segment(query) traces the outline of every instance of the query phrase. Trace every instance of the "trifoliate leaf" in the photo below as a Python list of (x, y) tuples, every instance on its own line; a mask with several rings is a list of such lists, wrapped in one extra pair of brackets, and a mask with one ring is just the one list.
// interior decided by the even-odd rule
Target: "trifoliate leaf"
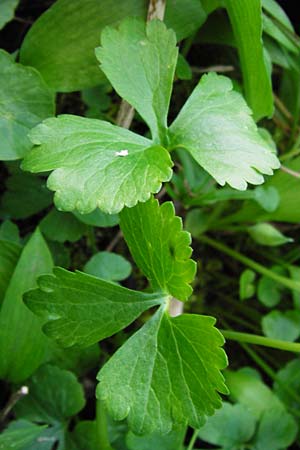
[(97, 207), (110, 214), (119, 212), (125, 206), (133, 207), (138, 201), (146, 201), (152, 193), (158, 192), (163, 181), (168, 181), (172, 174), (171, 168), (172, 164), (168, 151), (145, 138), (120, 127), (114, 126), (107, 122), (68, 115), (63, 115), (56, 118), (52, 118), (45, 121), (30, 133), (30, 139), (37, 145), (29, 153), (23, 162), (23, 169), (35, 172), (41, 172), (55, 169), (48, 179), (48, 188), (55, 191), (55, 202), (59, 209), (70, 211), (76, 209), (81, 213), (90, 213)]
[(0, 132), (1, 136), (0, 155), (0, 160), (13, 160), (21, 158), (31, 147), (31, 143), (27, 136), (30, 129), (47, 117), (53, 115), (54, 111), (54, 95), (47, 86), (40, 75), (35, 69), (15, 63), (11, 56), (3, 50), (0, 50)]
[(78, 413), (84, 406), (85, 402), (83, 389), (73, 373), (59, 368), (50, 364), (46, 364), (39, 368), (27, 383), (29, 390), (29, 394), (18, 402), (15, 408), (18, 417), (37, 422), (42, 422), (54, 425), (57, 422), (63, 422), (68, 418)]
[(268, 246), (278, 246), (282, 245), (286, 243), (293, 242), (293, 239), (283, 235), (279, 230), (272, 225), (268, 223), (262, 223), (264, 222), (248, 227), (248, 232), (254, 241), (261, 245)]
[(222, 448), (231, 449), (237, 449), (244, 448), (244, 444), (251, 439), (255, 431), (256, 423), (256, 417), (251, 413), (247, 407), (241, 404), (237, 404), (233, 405), (224, 401), (221, 409), (216, 411), (214, 415), (208, 418), (206, 423), (199, 429), (199, 437), (203, 440), (217, 446), (222, 446)]
[(148, 294), (131, 290), (80, 272), (73, 273), (61, 268), (56, 268), (53, 275), (42, 275), (38, 280), (39, 289), (30, 291), (25, 294), (25, 303), (35, 313), (49, 320), (44, 327), (46, 334), (57, 341), (61, 346), (68, 347), (76, 344), (83, 347), (90, 345), (112, 335), (125, 327), (135, 320), (143, 311), (161, 303), (164, 299), (161, 294)]
[(300, 333), (300, 311), (294, 310), (290, 310), (283, 312), (278, 310), (274, 310), (269, 313), (263, 317), (262, 322), (262, 328), (265, 335), (271, 338), (276, 339), (290, 341), (295, 341), (299, 337)]
[(145, 203), (138, 204), (135, 208), (129, 209), (124, 209), (120, 215), (120, 222), (124, 237), (129, 247), (131, 253), (137, 264), (151, 283), (154, 290), (161, 290), (170, 294), (180, 300), (186, 300), (192, 292), (192, 288), (189, 284), (195, 276), (196, 266), (195, 262), (190, 259), (192, 251), (190, 246), (191, 241), (190, 234), (182, 229), (182, 219), (175, 215), (174, 205), (170, 202), (166, 202), (160, 206), (157, 200), (152, 198)]
[(47, 338), (42, 332), (42, 321), (28, 310), (22, 300), (24, 292), (36, 286), (36, 278), (40, 275), (48, 272), (52, 269), (53, 263), (49, 250), (39, 230), (37, 228), (28, 241), (22, 252), (8, 285), (0, 312), (0, 378), (8, 380), (16, 383), (21, 382), (26, 379), (37, 369), (44, 359), (49, 344)]
[(198, 163), (217, 180), (219, 184), (223, 185), (227, 182), (232, 187), (241, 190), (246, 190), (247, 182), (260, 185), (263, 181), (263, 174), (273, 175), (273, 169), (279, 168), (280, 164), (275, 154), (258, 132), (249, 110), (241, 94), (232, 90), (232, 82), (226, 77), (211, 73), (202, 77), (200, 82), (189, 98), (170, 129), (171, 147), (181, 147), (189, 151)]
[(221, 407), (221, 399), (217, 392), (228, 393), (220, 370), (226, 366), (227, 360), (224, 351), (220, 348), (224, 341), (223, 337), (214, 326), (215, 320), (210, 317), (195, 315), (182, 315), (172, 319), (164, 313), (164, 307), (161, 307), (151, 319), (135, 334), (125, 343), (99, 372), (98, 377), (100, 383), (97, 389), (97, 397), (102, 399), (106, 405), (109, 413), (115, 421), (127, 418), (130, 427), (134, 433), (149, 433), (154, 431), (158, 433), (165, 433), (170, 432), (174, 423), (187, 423), (194, 428), (198, 428), (204, 423), (204, 415), (212, 415), (215, 409)]
[(11, 21), (14, 17), (14, 12), (18, 4), (19, 0), (2, 0), (0, 6), (0, 29), (2, 29), (7, 22)]
[(97, 277), (100, 278), (111, 281), (119, 281), (125, 279), (130, 275), (131, 271), (131, 264), (121, 255), (115, 253), (109, 252), (99, 252), (94, 255), (91, 258), (84, 266), (84, 272)]
[(167, 118), (174, 74), (176, 66), (178, 51), (176, 47), (176, 36), (173, 30), (168, 30), (162, 22), (155, 20), (146, 23), (140, 19), (134, 18), (127, 18), (120, 25), (118, 30), (108, 27), (101, 34), (101, 47), (96, 49), (96, 55), (101, 63), (101, 68), (119, 95), (129, 102), (139, 113), (149, 126), (154, 140), (166, 143)]
[(19, 420), (10, 423), (9, 427), (2, 432), (0, 436), (0, 450), (23, 450), (28, 445), (34, 442), (41, 434), (45, 428), (45, 426), (36, 425), (29, 422), (25, 420)]
[(57, 241), (62, 243), (66, 241), (73, 242), (77, 241), (82, 237), (85, 232), (87, 227), (81, 222), (71, 213), (66, 213), (58, 211), (54, 208), (43, 218), (39, 225), (40, 228), (44, 235), (50, 240)]

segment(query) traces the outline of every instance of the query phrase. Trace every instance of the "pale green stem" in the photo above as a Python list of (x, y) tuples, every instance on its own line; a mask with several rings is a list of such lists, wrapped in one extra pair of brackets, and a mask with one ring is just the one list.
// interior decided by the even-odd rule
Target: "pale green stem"
[(189, 443), (189, 444), (186, 450), (193, 450), (195, 442), (196, 442), (198, 435), (199, 429), (194, 429), (194, 431)]
[(107, 416), (105, 405), (100, 400), (96, 400), (96, 423), (97, 437), (97, 441), (99, 448), (95, 449), (96, 450), (113, 450), (113, 447), (111, 447), (108, 435)]
[(251, 268), (262, 275), (264, 275), (285, 286), (290, 289), (295, 290), (300, 292), (300, 282), (295, 281), (283, 276), (282, 276), (258, 263), (240, 253), (217, 241), (216, 240), (203, 235), (198, 238), (201, 241), (209, 245), (239, 261), (245, 265)]
[(297, 353), (300, 353), (300, 343), (298, 343), (269, 338), (263, 336), (246, 333), (238, 332), (227, 330), (220, 330), (220, 331), (226, 339), (241, 342), (269, 347), (282, 350), (289, 351)]

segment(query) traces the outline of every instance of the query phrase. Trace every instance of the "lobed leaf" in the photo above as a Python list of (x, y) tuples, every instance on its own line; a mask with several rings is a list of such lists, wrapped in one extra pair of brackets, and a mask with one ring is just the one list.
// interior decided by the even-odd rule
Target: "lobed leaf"
[(182, 315), (172, 319), (164, 313), (164, 307), (161, 307), (151, 319), (135, 334), (125, 343), (99, 372), (98, 377), (100, 383), (97, 389), (97, 397), (102, 399), (113, 419), (120, 420), (127, 418), (130, 427), (134, 433), (149, 433), (153, 431), (160, 433), (170, 432), (174, 423), (186, 423), (195, 428), (199, 428), (203, 423), (205, 415), (210, 415), (223, 404), (217, 392), (228, 393), (220, 369), (224, 368), (227, 363), (226, 355), (220, 347), (224, 341), (223, 337), (214, 326), (215, 318), (196, 315)]
[(160, 294), (149, 294), (130, 290), (120, 286), (80, 272), (73, 273), (61, 268), (54, 268), (54, 275), (44, 275), (38, 279), (39, 289), (31, 290), (25, 294), (25, 303), (34, 313), (43, 317), (48, 320), (43, 329), (47, 335), (54, 339), (61, 345), (65, 347), (76, 345), (83, 347), (90, 345), (116, 333), (134, 321), (142, 312), (161, 303), (165, 298)]
[(82, 386), (77, 380), (75, 375), (71, 372), (59, 368), (53, 365), (47, 364), (42, 366), (38, 369), (27, 383), (29, 390), (29, 394), (18, 402), (15, 408), (17, 416), (32, 421), (51, 424), (54, 425), (58, 422), (63, 422), (68, 418), (78, 413), (85, 406), (84, 392)]
[(21, 420), (11, 422), (9, 426), (1, 433), (0, 438), (0, 450), (22, 450), (37, 441), (38, 437), (43, 433), (43, 431), (46, 427), (42, 425), (36, 425), (29, 422), (21, 419)]
[(242, 190), (247, 189), (247, 182), (254, 184), (261, 184), (264, 180), (262, 174), (273, 175), (273, 169), (279, 168), (280, 164), (276, 156), (265, 140), (261, 137), (253, 120), (250, 111), (243, 98), (239, 93), (232, 90), (232, 82), (228, 78), (211, 73), (203, 76), (170, 128), (171, 147), (182, 147), (191, 153), (195, 160), (223, 186), (226, 182), (234, 188)]
[(152, 198), (145, 203), (140, 203), (135, 207), (130, 209), (126, 208), (120, 214), (120, 225), (131, 253), (137, 264), (151, 283), (153, 290), (161, 290), (181, 300), (186, 300), (192, 292), (192, 288), (189, 284), (194, 279), (196, 268), (196, 263), (190, 259), (192, 251), (190, 246), (191, 240), (190, 234), (182, 229), (182, 219), (176, 216), (173, 203), (167, 202), (160, 206), (157, 200)]
[(40, 172), (54, 170), (47, 181), (49, 189), (56, 191), (55, 202), (58, 208), (67, 211), (71, 211), (75, 209), (84, 214), (90, 213), (97, 207), (110, 214), (117, 213), (125, 206), (133, 207), (138, 201), (146, 201), (152, 193), (159, 192), (162, 181), (167, 181), (171, 178), (172, 172), (171, 168), (172, 164), (168, 151), (158, 145), (153, 145), (152, 141), (127, 130), (96, 119), (90, 119), (69, 115), (63, 115), (56, 118), (52, 118), (45, 121), (30, 133), (30, 137), (35, 146), (25, 158), (22, 165), (23, 169), (33, 172)]
[(166, 144), (167, 116), (177, 60), (178, 51), (176, 47), (176, 36), (173, 30), (168, 30), (164, 24), (156, 19), (146, 23), (140, 19), (128, 18), (121, 23), (118, 30), (108, 27), (102, 32), (101, 39), (102, 47), (96, 49), (96, 55), (101, 63), (101, 68), (119, 95), (129, 102), (140, 114), (149, 126), (154, 140)]

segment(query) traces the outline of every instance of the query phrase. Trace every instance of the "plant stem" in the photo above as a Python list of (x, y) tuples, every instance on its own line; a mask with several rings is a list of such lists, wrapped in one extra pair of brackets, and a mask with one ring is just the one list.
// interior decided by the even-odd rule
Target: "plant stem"
[(29, 390), (27, 386), (22, 386), (18, 391), (13, 393), (9, 399), (7, 403), (3, 409), (0, 413), (0, 423), (4, 421), (13, 408), (20, 399), (25, 396), (29, 394)]
[(207, 236), (199, 236), (199, 240), (224, 253), (230, 256), (259, 273), (266, 276), (283, 285), (290, 289), (300, 292), (300, 282), (295, 281), (283, 276), (282, 276), (258, 263), (240, 253), (217, 241)]
[(224, 337), (229, 340), (233, 340), (239, 342), (243, 342), (251, 344), (260, 345), (277, 349), (294, 352), (296, 353), (300, 353), (300, 343), (297, 343), (268, 338), (263, 336), (246, 333), (232, 331), (230, 330), (220, 330)]
[(113, 450), (113, 448), (111, 447), (108, 435), (106, 410), (104, 405), (100, 400), (96, 400), (96, 423), (97, 437), (97, 441), (99, 445), (99, 448), (94, 450)]
[(198, 435), (199, 430), (198, 429), (194, 429), (194, 431), (189, 443), (189, 444), (186, 450), (193, 450), (195, 442), (196, 442)]

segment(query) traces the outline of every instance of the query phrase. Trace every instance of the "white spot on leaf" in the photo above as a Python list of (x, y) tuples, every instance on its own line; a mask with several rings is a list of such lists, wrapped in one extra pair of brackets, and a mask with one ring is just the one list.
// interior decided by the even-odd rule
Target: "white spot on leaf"
[(115, 156), (118, 156), (123, 157), (128, 156), (128, 150), (126, 149), (123, 150), (115, 152)]

